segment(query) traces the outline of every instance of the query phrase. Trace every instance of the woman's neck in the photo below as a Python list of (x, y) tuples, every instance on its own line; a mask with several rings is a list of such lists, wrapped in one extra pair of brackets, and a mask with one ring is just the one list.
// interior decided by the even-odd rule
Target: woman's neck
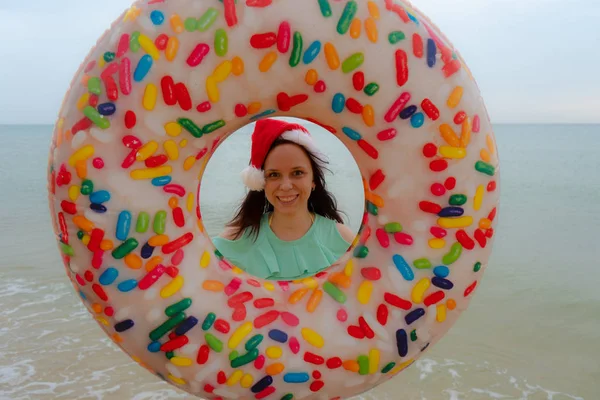
[(290, 241), (299, 239), (307, 233), (314, 221), (314, 215), (307, 210), (305, 211), (292, 214), (284, 214), (274, 211), (269, 218), (269, 224), (272, 230), (280, 240)]

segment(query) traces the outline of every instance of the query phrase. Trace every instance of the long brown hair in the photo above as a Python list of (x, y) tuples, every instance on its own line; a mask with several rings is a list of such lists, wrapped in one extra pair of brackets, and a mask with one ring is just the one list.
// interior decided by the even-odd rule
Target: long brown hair
[[(340, 213), (337, 209), (337, 202), (333, 194), (326, 189), (326, 185), (324, 171), (332, 172), (324, 166), (329, 163), (295, 142), (280, 138), (277, 138), (272, 144), (267, 155), (276, 147), (285, 144), (293, 144), (301, 148), (308, 157), (311, 165), (315, 187), (311, 193), (308, 200), (308, 207), (310, 211), (340, 223), (343, 222)], [(248, 228), (250, 233), (256, 240), (260, 229), (260, 224), (261, 218), (265, 213), (273, 211), (274, 207), (267, 201), (266, 195), (264, 190), (260, 191), (249, 191), (237, 210), (235, 215), (232, 219), (226, 226), (235, 229), (233, 237), (237, 240)]]

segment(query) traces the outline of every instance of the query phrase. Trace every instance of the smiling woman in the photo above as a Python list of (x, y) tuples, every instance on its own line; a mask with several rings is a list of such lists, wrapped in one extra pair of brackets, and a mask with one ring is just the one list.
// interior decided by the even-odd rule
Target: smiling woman
[(326, 158), (316, 145), (307, 129), (301, 125), (274, 119), (265, 119), (257, 122), (252, 137), (250, 165), (241, 173), (244, 183), (249, 190), (233, 218), (222, 233), (212, 239), (215, 246), (227, 259), (243, 270), (260, 278), (276, 280), (293, 280), (313, 275), (335, 263), (350, 246), (356, 234), (344, 224), (334, 196), (327, 188), (325, 177)]

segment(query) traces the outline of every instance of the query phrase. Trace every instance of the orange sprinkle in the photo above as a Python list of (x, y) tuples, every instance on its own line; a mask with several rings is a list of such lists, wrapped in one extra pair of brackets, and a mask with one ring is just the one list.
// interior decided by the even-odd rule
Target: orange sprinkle
[(293, 304), (297, 303), (299, 301), (305, 296), (309, 289), (307, 288), (303, 288), (297, 290), (291, 294), (288, 300), (288, 303)]
[(163, 260), (162, 257), (158, 256), (154, 256), (147, 261), (146, 264), (145, 268), (148, 272), (155, 268), (158, 264), (162, 263)]
[(371, 17), (375, 19), (379, 19), (380, 17), (379, 9), (377, 5), (374, 1), (368, 1), (368, 10)]
[(349, 288), (351, 284), (351, 278), (345, 274), (340, 272), (336, 272), (329, 277), (329, 281), (343, 288)]
[(184, 30), (184, 24), (180, 16), (176, 14), (173, 14), (170, 19), (171, 28), (172, 28), (175, 33), (182, 33)]
[(440, 133), (442, 137), (450, 146), (455, 147), (460, 147), (460, 141), (458, 137), (450, 125), (446, 124), (442, 124), (439, 128)]
[(206, 290), (211, 291), (218, 292), (223, 290), (225, 286), (224, 284), (218, 281), (212, 280), (206, 280), (205, 282), (204, 280), (202, 287)]
[(479, 222), (479, 228), (482, 229), (489, 229), (491, 226), (492, 222), (490, 219), (486, 218), (482, 218)]
[(376, 23), (374, 17), (370, 17), (365, 20), (365, 28), (367, 35), (368, 39), (373, 43), (376, 43), (378, 39), (378, 33)]
[(448, 299), (446, 303), (449, 310), (452, 310), (456, 308), (456, 303), (454, 299)]
[(490, 135), (488, 135), (487, 134), (486, 139), (487, 146), (491, 154), (495, 154), (495, 148), (494, 143)]
[(359, 370), (359, 365), (357, 361), (355, 360), (347, 360), (343, 362), (343, 368), (349, 371), (354, 372), (358, 372)]
[(178, 199), (176, 197), (173, 196), (169, 199), (168, 204), (171, 209), (177, 208), (178, 206)]
[(323, 294), (323, 291), (317, 288), (313, 292), (313, 293), (309, 299), (308, 304), (307, 302), (306, 310), (311, 313), (316, 309), (320, 302)]
[(148, 241), (148, 244), (153, 247), (159, 247), (169, 243), (170, 239), (167, 235), (154, 235), (156, 236), (152, 236)]
[(305, 82), (310, 85), (313, 86), (318, 80), (318, 75), (317, 71), (313, 69), (309, 69), (306, 74), (305, 78)]
[(491, 161), (491, 157), (489, 153), (486, 149), (482, 149), (480, 152), (480, 158), (484, 161), (489, 163)]
[(100, 304), (94, 303), (92, 306), (93, 311), (97, 313), (101, 313), (102, 311), (102, 306)]
[(232, 60), (232, 73), (237, 76), (243, 74), (244, 70), (244, 64), (243, 60), (239, 57), (235, 56)]
[(165, 52), (166, 57), (168, 61), (173, 61), (175, 58), (177, 54), (179, 47), (179, 42), (177, 38), (173, 36), (168, 38), (167, 45)]
[(378, 207), (384, 207), (384, 199), (372, 192), (366, 192), (365, 195), (365, 199), (369, 201)]
[(465, 148), (469, 145), (471, 134), (471, 129), (472, 131), (470, 118), (467, 118), (463, 121), (462, 126), (462, 130), (461, 134), (460, 143), (461, 147)]
[(101, 250), (105, 251), (112, 250), (113, 248), (113, 243), (112, 241), (108, 239), (105, 239), (101, 241), (100, 246)]
[(270, 365), (267, 367), (265, 372), (269, 375), (273, 376), (276, 375), (280, 374), (284, 369), (285, 368), (283, 364), (281, 363), (277, 363)]
[(369, 127), (371, 127), (375, 125), (375, 113), (373, 108), (371, 105), (367, 105), (363, 107), (362, 115), (364, 123)]
[(325, 44), (324, 49), (325, 54), (328, 65), (330, 69), (335, 70), (340, 67), (340, 61), (338, 53), (335, 47), (332, 43), (329, 42)]
[(116, 343), (122, 343), (123, 341), (122, 337), (117, 333), (114, 333), (112, 336), (113, 341)]
[(254, 114), (259, 112), (262, 107), (262, 104), (259, 102), (253, 102), (248, 105), (247, 110), (249, 114)]
[(277, 60), (278, 56), (277, 52), (273, 51), (271, 51), (266, 54), (263, 58), (259, 64), (259, 70), (262, 72), (267, 72), (272, 66), (275, 62)]
[(359, 38), (361, 34), (361, 23), (360, 19), (356, 18), (352, 21), (352, 22), (350, 26), (350, 36), (355, 39)]
[(82, 215), (78, 215), (74, 217), (73, 216), (73, 220), (74, 224), (85, 232), (91, 232), (95, 227), (95, 225), (90, 221)]
[(139, 269), (141, 268), (143, 263), (141, 257), (135, 254), (131, 253), (126, 256), (124, 260), (126, 265), (130, 268), (133, 269)]

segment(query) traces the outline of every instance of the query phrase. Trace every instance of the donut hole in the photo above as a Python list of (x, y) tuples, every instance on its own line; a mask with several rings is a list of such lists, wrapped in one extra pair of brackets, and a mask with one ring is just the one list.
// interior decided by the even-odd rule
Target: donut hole
[[(235, 216), (250, 190), (243, 184), (240, 172), (249, 165), (251, 146), (251, 138), (255, 123), (253, 122), (238, 129), (221, 142), (208, 161), (201, 182), (199, 192), (199, 208), (205, 233), (212, 241), (219, 253), (231, 264), (237, 266), (260, 279), (265, 277), (253, 274), (257, 266), (236, 264), (232, 259), (240, 254), (233, 255), (231, 249), (216, 244), (214, 239), (225, 232), (228, 224)], [(308, 129), (315, 143), (327, 160), (322, 170), (325, 182), (325, 188), (335, 200), (337, 211), (347, 228), (352, 231), (354, 239), (360, 230), (365, 208), (365, 202), (362, 178), (356, 161), (346, 146), (334, 135), (322, 127), (304, 119), (288, 117), (278, 117), (288, 122), (301, 124)], [(314, 266), (314, 275), (338, 263), (347, 254), (342, 251), (334, 264)], [(290, 280), (294, 277), (286, 275), (284, 266), (279, 266), (281, 274), (268, 280)], [(339, 238), (327, 240), (339, 246)], [(259, 193), (264, 202), (265, 195), (264, 191)], [(308, 209), (313, 211), (309, 200)], [(269, 234), (275, 234), (271, 229)]]

